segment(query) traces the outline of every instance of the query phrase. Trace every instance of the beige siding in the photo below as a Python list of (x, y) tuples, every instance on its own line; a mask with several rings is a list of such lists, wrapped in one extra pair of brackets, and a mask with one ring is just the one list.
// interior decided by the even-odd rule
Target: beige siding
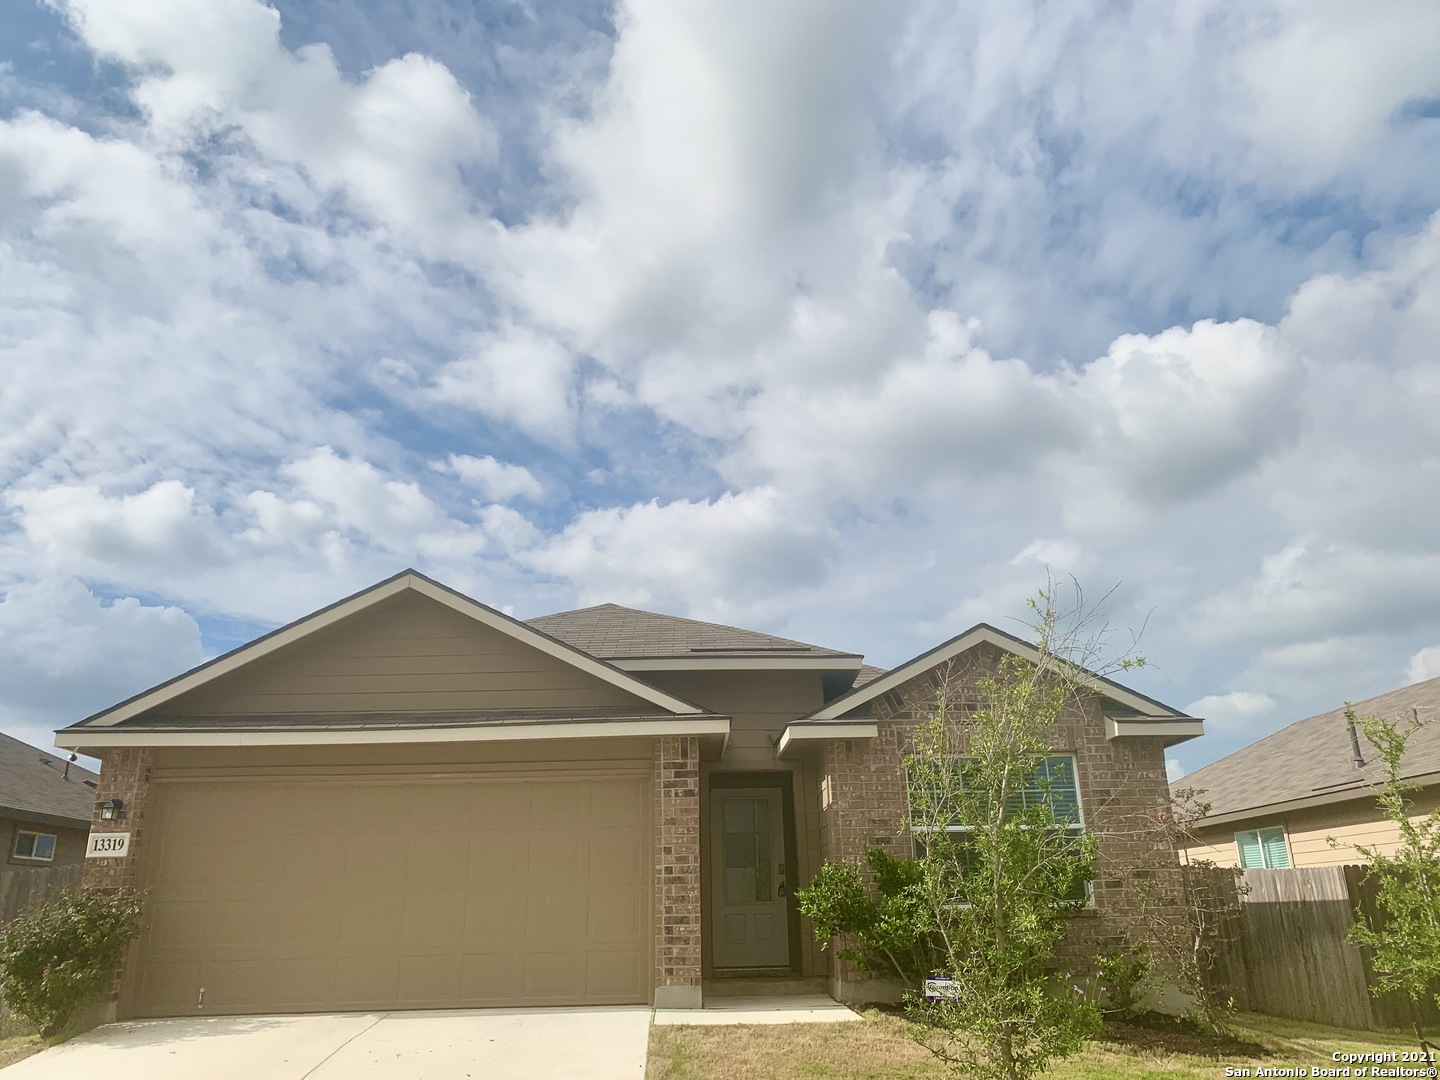
[(423, 596), (407, 592), (290, 647), (164, 705), (163, 712), (170, 715), (246, 715), (251, 714), (530, 709), (644, 708), (648, 712), (654, 707), (617, 687)]
[[(0, 819), (0, 843), (3, 847), (6, 865), (17, 868), (71, 865), (83, 862), (88, 836), (88, 829), (76, 829), (4, 819)], [(15, 834), (18, 830), (55, 835), (57, 838), (55, 856), (51, 863), (15, 857)]]
[(646, 672), (643, 677), (658, 688), (732, 718), (731, 732), (724, 760), (727, 765), (735, 767), (776, 768), (774, 747), (786, 724), (820, 707), (823, 703), (823, 681), (820, 672), (766, 671), (723, 671), (719, 672)]
[[(1393, 854), (1399, 842), (1397, 826), (1382, 817), (1372, 800), (1355, 801), (1318, 807), (1200, 830), (1198, 837), (1203, 843), (1190, 848), (1187, 853), (1190, 860), (1205, 859), (1222, 866), (1239, 866), (1239, 859), (1234, 837), (1237, 832), (1280, 825), (1285, 827), (1293, 867), (1307, 867), (1352, 864), (1366, 861), (1355, 849), (1355, 845), (1375, 846), (1385, 855)], [(1440, 806), (1440, 788), (1433, 788), (1419, 794), (1415, 801), (1415, 821)], [(1330, 837), (1338, 842), (1338, 848), (1329, 843)]]

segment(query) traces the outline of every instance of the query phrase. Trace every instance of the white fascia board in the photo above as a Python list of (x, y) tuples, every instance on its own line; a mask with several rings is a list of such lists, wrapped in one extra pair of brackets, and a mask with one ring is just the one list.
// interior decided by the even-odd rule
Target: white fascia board
[(563, 722), (465, 727), (461, 726), (362, 729), (153, 731), (95, 728), (66, 728), (56, 734), (55, 744), (66, 749), (101, 750), (114, 747), (227, 747), (443, 743), (576, 739), (676, 735), (715, 736), (729, 737), (729, 718), (708, 716), (691, 719), (679, 717), (607, 722)]
[[(1041, 658), (1038, 648), (980, 626), (962, 635), (942, 647), (920, 656), (878, 677), (857, 690), (836, 700), (810, 716), (808, 720), (832, 720), (902, 685), (909, 680), (965, 652), (979, 644), (986, 643), (1036, 664)], [(1109, 684), (1087, 674), (1080, 681), (1089, 689), (1141, 714), (1152, 713), (1156, 703), (1118, 686)]]
[(787, 752), (798, 748), (802, 745), (825, 740), (874, 738), (878, 736), (878, 723), (873, 720), (857, 720), (855, 721), (815, 723), (792, 723), (786, 727), (777, 745), (776, 757), (786, 757)]
[(1204, 735), (1203, 720), (1195, 718), (1149, 717), (1133, 717), (1117, 719), (1106, 716), (1105, 721), (1106, 740), (1131, 736), (1154, 737), (1159, 736), (1167, 739), (1167, 745)]
[(94, 716), (87, 721), (97, 726), (113, 726), (176, 698), (410, 589), (640, 698), (678, 715), (693, 715), (705, 712), (700, 707), (665, 693), (582, 652), (413, 573), (404, 573), (292, 624)]
[(702, 656), (693, 658), (654, 658), (616, 659), (609, 661), (612, 666), (625, 671), (647, 672), (737, 670), (829, 670), (858, 671), (862, 665), (862, 658), (831, 657), (817, 658), (787, 657), (713, 657)]

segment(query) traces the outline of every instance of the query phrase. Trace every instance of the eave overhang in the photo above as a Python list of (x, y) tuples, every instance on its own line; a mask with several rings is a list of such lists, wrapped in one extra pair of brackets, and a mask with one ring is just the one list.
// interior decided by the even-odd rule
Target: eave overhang
[(874, 719), (856, 719), (816, 722), (797, 722), (787, 725), (776, 746), (776, 758), (793, 758), (807, 747), (817, 747), (827, 740), (846, 739), (870, 739), (878, 736), (878, 724)]
[(1128, 737), (1159, 737), (1163, 739), (1163, 745), (1167, 747), (1204, 735), (1204, 720), (1197, 718), (1180, 718), (1168, 716), (1130, 716), (1119, 718), (1105, 716), (1106, 739)]
[[(1359, 782), (1310, 795), (1211, 815), (1196, 822), (1195, 829), (1201, 830), (1214, 826), (1230, 825), (1307, 809), (1367, 799), (1374, 800), (1383, 789), (1383, 784)], [(1405, 782), (1423, 788), (1440, 784), (1440, 771), (1404, 777)]]

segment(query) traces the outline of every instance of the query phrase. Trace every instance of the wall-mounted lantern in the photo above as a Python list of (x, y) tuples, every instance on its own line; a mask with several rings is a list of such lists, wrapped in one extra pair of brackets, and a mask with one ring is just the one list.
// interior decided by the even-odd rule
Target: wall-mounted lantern
[(123, 802), (119, 799), (111, 799), (99, 804), (100, 812), (100, 816), (102, 820), (117, 820), (122, 816), (123, 808)]

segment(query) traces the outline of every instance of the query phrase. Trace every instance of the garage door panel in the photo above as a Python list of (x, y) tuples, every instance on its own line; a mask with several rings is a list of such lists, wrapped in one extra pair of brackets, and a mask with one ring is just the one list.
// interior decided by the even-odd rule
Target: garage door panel
[(586, 920), (583, 937), (587, 942), (626, 943), (638, 943), (641, 937), (643, 917), (643, 905), (632, 887), (595, 887), (588, 890)]
[(471, 826), (493, 828), (507, 827), (522, 828), (530, 824), (530, 786), (526, 784), (500, 781), (477, 788), (471, 794)]
[(468, 849), (467, 882), (478, 885), (525, 878), (529, 847), (527, 838), (522, 832), (511, 830), (488, 829), (471, 833), (465, 842)]
[(525, 934), (526, 904), (526, 890), (522, 887), (501, 887), (466, 892), (465, 944), (497, 944), (523, 941)]
[(396, 1004), (402, 1007), (440, 1007), (460, 1000), (460, 958), (454, 954), (442, 955), (416, 955), (400, 957), (398, 967), (398, 987)]
[(453, 834), (428, 832), (408, 837), (405, 842), (407, 884), (418, 887), (452, 888), (461, 886), (466, 882), (468, 859), (468, 844), (464, 843), (466, 837), (460, 836), (461, 843)]
[(463, 1000), (479, 1005), (490, 1004), (508, 1004), (523, 1000), (523, 990), (521, 978), (522, 957), (514, 953), (470, 953), (461, 957), (461, 995)]
[(528, 881), (538, 885), (559, 885), (582, 884), (588, 879), (588, 836), (572, 828), (563, 830), (538, 829), (528, 833)]
[(644, 992), (643, 977), (643, 962), (633, 949), (610, 951), (592, 951), (585, 956), (586, 984), (586, 996), (597, 1000), (612, 999), (627, 999)]
[(154, 842), (146, 845), (147, 924), (121, 1005), (127, 1015), (180, 1015), (286, 1011), (645, 1002), (649, 986), (649, 773), (624, 777), (566, 773), (561, 779), (491, 776), (432, 782), (385, 777), (311, 783), (282, 778), (156, 783), (152, 796)]
[(543, 890), (527, 893), (524, 943), (535, 946), (558, 945), (574, 946), (582, 941), (585, 911), (585, 889), (551, 887)]
[(403, 945), (438, 945), (461, 940), (464, 931), (465, 895), (462, 890), (416, 890), (405, 893), (403, 926), (401, 940)]

